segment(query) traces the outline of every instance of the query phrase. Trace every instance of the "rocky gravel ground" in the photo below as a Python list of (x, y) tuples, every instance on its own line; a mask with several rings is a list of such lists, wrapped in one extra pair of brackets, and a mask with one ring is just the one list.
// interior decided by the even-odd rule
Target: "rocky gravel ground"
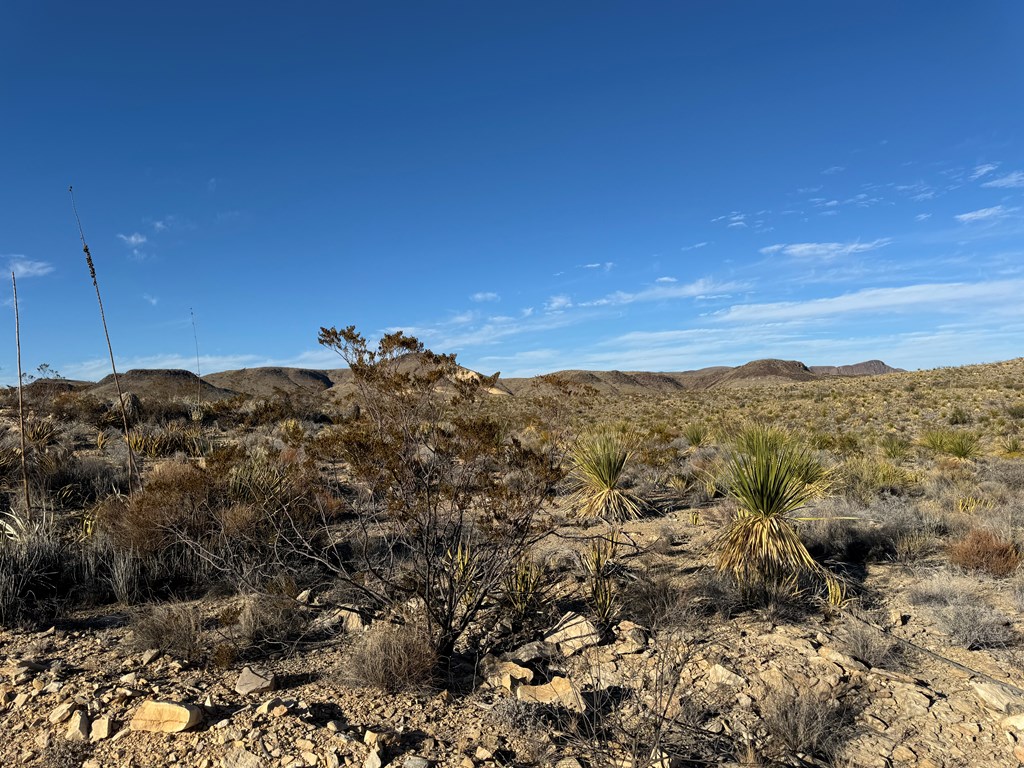
[[(884, 629), (950, 660), (917, 653), (896, 669), (872, 668), (843, 650), (839, 618), (819, 616), (788, 623), (750, 614), (710, 622), (700, 634), (682, 632), (672, 644), (627, 621), (604, 636), (584, 617), (569, 613), (543, 637), (499, 658), (488, 655), (478, 663), (476, 689), (466, 695), (438, 692), (389, 695), (340, 683), (335, 672), (345, 657), (345, 642), (300, 651), (254, 666), (224, 670), (194, 667), (159, 652), (126, 652), (128, 629), (112, 617), (82, 617), (43, 632), (4, 632), (0, 637), (3, 682), (0, 686), (0, 764), (61, 767), (184, 766), (235, 768), (322, 766), (449, 766), (458, 767), (515, 765), (525, 753), (565, 768), (595, 764), (585, 744), (515, 721), (508, 701), (551, 706), (583, 718), (604, 692), (631, 688), (670, 668), (679, 692), (715, 705), (693, 723), (729, 744), (772, 745), (761, 716), (764, 702), (787, 691), (822, 702), (836, 701), (850, 708), (854, 722), (835, 762), (845, 766), (915, 766), (929, 768), (1020, 765), (1024, 758), (1024, 677), (1013, 655), (942, 647), (925, 614), (893, 600)], [(721, 764), (743, 759), (738, 753), (721, 755)]]

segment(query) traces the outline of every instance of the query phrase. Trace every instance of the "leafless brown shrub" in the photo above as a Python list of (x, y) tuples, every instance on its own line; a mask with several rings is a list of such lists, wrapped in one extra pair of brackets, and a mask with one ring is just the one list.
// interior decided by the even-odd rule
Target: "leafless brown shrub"
[(1008, 617), (982, 601), (976, 599), (969, 602), (960, 600), (951, 603), (938, 612), (939, 623), (955, 643), (969, 650), (996, 647), (1005, 647), (1016, 641)]
[(849, 619), (843, 631), (841, 645), (844, 652), (871, 667), (883, 669), (898, 669), (905, 659), (901, 645), (879, 629), (856, 619)]

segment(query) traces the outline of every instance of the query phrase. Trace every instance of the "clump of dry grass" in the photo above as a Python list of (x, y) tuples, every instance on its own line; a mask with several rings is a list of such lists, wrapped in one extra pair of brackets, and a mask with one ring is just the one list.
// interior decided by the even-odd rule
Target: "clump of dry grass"
[(170, 653), (177, 657), (187, 660), (196, 660), (203, 652), (202, 627), (202, 617), (198, 606), (186, 603), (171, 603), (154, 606), (136, 617), (132, 624), (133, 645), (138, 650), (156, 649)]
[(853, 718), (853, 711), (832, 695), (815, 694), (809, 691), (776, 691), (760, 704), (761, 716), (778, 752), (785, 756), (809, 755), (827, 761), (833, 760), (846, 740)]
[(360, 637), (353, 647), (352, 652), (341, 672), (341, 679), (348, 684), (375, 687), (391, 694), (405, 690), (419, 690), (431, 688), (439, 659), (429, 633), (420, 622), (413, 621), (405, 624), (378, 623)]

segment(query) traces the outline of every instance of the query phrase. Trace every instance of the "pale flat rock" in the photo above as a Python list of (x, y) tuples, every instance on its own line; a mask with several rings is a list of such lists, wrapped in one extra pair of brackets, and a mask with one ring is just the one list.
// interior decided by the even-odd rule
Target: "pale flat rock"
[(1020, 698), (1013, 695), (1003, 687), (988, 683), (971, 683), (977, 696), (985, 706), (1002, 713), (1010, 713), (1011, 709), (1021, 708), (1024, 703)]
[(516, 691), (516, 695), (519, 700), (532, 703), (549, 704), (559, 704), (573, 710), (581, 712), (585, 710), (585, 704), (578, 690), (568, 678), (555, 676), (549, 683), (535, 686), (529, 685), (520, 686)]
[(277, 678), (272, 674), (254, 670), (250, 667), (246, 666), (239, 675), (234, 686), (234, 690), (241, 695), (262, 694), (270, 692), (276, 689), (277, 685)]
[(236, 748), (228, 752), (223, 759), (223, 768), (263, 768), (264, 764), (263, 760), (256, 755), (242, 748)]
[(135, 713), (130, 725), (131, 730), (138, 731), (173, 733), (185, 731), (201, 723), (203, 719), (202, 709), (196, 706), (171, 702), (150, 700), (142, 703)]
[(708, 679), (712, 683), (734, 687), (744, 686), (746, 682), (744, 678), (738, 675), (719, 664), (715, 664), (708, 672)]
[(569, 612), (564, 615), (558, 623), (544, 638), (546, 642), (557, 645), (562, 652), (568, 656), (588, 647), (596, 645), (601, 642), (601, 636), (598, 630), (590, 621), (580, 614)]
[(70, 700), (64, 702), (56, 707), (47, 718), (51, 724), (58, 724), (62, 723), (70, 718), (73, 712), (81, 706), (75, 700)]
[(90, 736), (90, 740), (94, 742), (109, 738), (112, 734), (114, 726), (111, 718), (106, 716), (95, 719), (91, 725)]

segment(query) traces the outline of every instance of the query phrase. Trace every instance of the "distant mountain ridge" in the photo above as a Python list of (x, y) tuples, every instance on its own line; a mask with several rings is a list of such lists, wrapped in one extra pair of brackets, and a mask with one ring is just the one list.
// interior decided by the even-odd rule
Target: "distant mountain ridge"
[[(537, 377), (501, 379), (491, 390), (494, 395), (525, 394), (537, 390), (549, 376), (608, 394), (670, 394), (676, 392), (755, 386), (767, 386), (832, 378), (885, 375), (902, 371), (877, 359), (849, 365), (827, 366), (808, 366), (798, 361), (763, 358), (736, 367), (720, 366), (677, 372), (565, 370)], [(240, 395), (262, 398), (295, 395), (341, 397), (352, 390), (351, 372), (347, 368), (331, 369), (309, 369), (272, 366), (230, 370), (208, 374), (199, 379), (192, 371), (172, 369), (133, 369), (119, 375), (122, 391), (132, 392), (142, 397), (193, 399), (199, 392), (203, 400), (218, 400)], [(53, 386), (59, 389), (77, 389), (105, 399), (115, 398), (113, 378), (109, 375), (97, 383), (56, 381), (51, 384), (36, 382), (33, 387)], [(480, 376), (477, 372), (464, 368), (466, 376)]]

